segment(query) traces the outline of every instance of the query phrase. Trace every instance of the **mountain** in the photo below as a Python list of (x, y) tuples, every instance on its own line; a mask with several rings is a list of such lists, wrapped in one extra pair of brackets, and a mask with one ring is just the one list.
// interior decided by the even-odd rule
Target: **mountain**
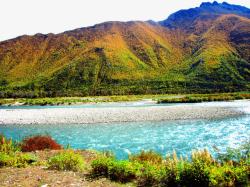
[(215, 1), (213, 3), (207, 2), (201, 4), (200, 7), (193, 8), (186, 10), (181, 10), (171, 15), (166, 20), (159, 22), (162, 24), (161, 25), (172, 28), (180, 28), (184, 30), (188, 30), (193, 31), (194, 27), (194, 25), (197, 21), (201, 21), (214, 20), (221, 16), (222, 15), (228, 15), (232, 14), (242, 16), (248, 18), (250, 18), (250, 9), (247, 8), (242, 6), (236, 5), (232, 5), (225, 2), (221, 3), (221, 4)]
[(77, 29), (59, 34), (37, 34), (33, 36), (21, 36), (17, 38), (0, 42), (0, 97), (66, 96), (79, 95), (141, 94), (150, 93), (210, 92), (223, 92), (249, 90), (250, 86), (250, 9), (241, 6), (215, 2), (213, 3), (202, 3), (200, 7), (179, 11), (169, 16), (166, 20), (159, 22), (150, 21), (146, 22), (107, 22), (90, 27)]

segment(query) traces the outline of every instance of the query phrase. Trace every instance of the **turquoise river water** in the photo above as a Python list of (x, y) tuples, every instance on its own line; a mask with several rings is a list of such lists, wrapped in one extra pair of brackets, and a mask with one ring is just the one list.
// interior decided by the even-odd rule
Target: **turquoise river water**
[(49, 134), (62, 145), (66, 146), (70, 144), (72, 148), (82, 149), (109, 150), (113, 151), (119, 159), (126, 159), (130, 153), (136, 153), (142, 150), (154, 150), (164, 155), (171, 153), (174, 149), (178, 154), (185, 155), (190, 155), (191, 151), (195, 149), (200, 149), (207, 148), (214, 154), (214, 147), (217, 147), (221, 152), (225, 151), (227, 147), (235, 147), (239, 145), (243, 142), (249, 140), (250, 134), (250, 114), (237, 117), (220, 119), (206, 120), (161, 121), (159, 122), (135, 122), (123, 123), (101, 124), (88, 124), (76, 125), (72, 124), (68, 125), (16, 125), (0, 125), (0, 133), (2, 133), (8, 137), (16, 140), (20, 140), (29, 135), (42, 134)]

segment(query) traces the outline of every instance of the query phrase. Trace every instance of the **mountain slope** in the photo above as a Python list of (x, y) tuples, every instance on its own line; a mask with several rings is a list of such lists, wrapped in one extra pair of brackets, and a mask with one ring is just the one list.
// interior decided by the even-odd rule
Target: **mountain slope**
[(250, 10), (244, 7), (216, 2), (212, 3), (204, 3), (199, 7), (192, 9), (180, 11), (172, 15), (166, 20), (158, 23), (154, 22), (108, 22), (90, 27), (77, 29), (59, 34), (37, 34), (33, 36), (22, 36), (8, 41), (0, 42), (0, 96), (43, 96), (125, 94), (150, 93), (195, 92), (234, 91), (249, 89), (250, 75)]

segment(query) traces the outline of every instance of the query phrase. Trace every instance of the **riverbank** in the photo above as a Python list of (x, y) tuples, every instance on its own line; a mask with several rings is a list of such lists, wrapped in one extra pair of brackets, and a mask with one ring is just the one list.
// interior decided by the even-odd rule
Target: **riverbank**
[(4, 98), (0, 99), (0, 106), (32, 106), (36, 105), (43, 106), (59, 106), (74, 105), (78, 105), (94, 103), (99, 103), (122, 102), (127, 102), (147, 100), (151, 100), (155, 102), (162, 103), (192, 103), (212, 101), (224, 101), (235, 100), (250, 99), (250, 92), (238, 92), (234, 93), (225, 93), (203, 94), (173, 94), (151, 95), (138, 95), (104, 96), (100, 96), (78, 97), (65, 97), (43, 98)]
[[(0, 187), (21, 186), (59, 186), (88, 186), (93, 187), (98, 186), (109, 187), (126, 186), (130, 186), (125, 184), (120, 184), (116, 182), (113, 182), (108, 179), (104, 178), (94, 180), (88, 177), (89, 175), (88, 171), (90, 167), (92, 161), (97, 158), (97, 154), (91, 151), (77, 150), (76, 153), (81, 155), (84, 159), (86, 166), (85, 170), (82, 172), (67, 171), (63, 171), (51, 170), (47, 169), (46, 164), (42, 165), (43, 164), (31, 165), (25, 168), (9, 167), (0, 167)], [(49, 158), (63, 151), (49, 150), (45, 150), (43, 151), (37, 151), (32, 153), (39, 159), (39, 163), (46, 163)]]
[(244, 105), (246, 107), (250, 106), (250, 100), (244, 100), (244, 101), (204, 103), (192, 104), (159, 105), (157, 106), (131, 106), (122, 105), (118, 106), (106, 105), (99, 107), (92, 105), (92, 107), (83, 107), (71, 108), (67, 107), (63, 108), (47, 108), (46, 106), (39, 109), (16, 109), (6, 108), (0, 110), (0, 124), (4, 125), (9, 124), (80, 124), (103, 123), (126, 122), (151, 121), (176, 120), (203, 119), (213, 119), (231, 117), (239, 116), (245, 114)]
[(192, 155), (185, 157), (181, 157), (174, 151), (164, 156), (156, 152), (143, 150), (135, 154), (131, 154), (127, 160), (118, 160), (112, 152), (108, 151), (101, 152), (88, 150), (76, 150), (64, 148), (49, 136), (36, 136), (28, 137), (20, 142), (15, 142), (0, 135), (0, 186), (40, 186), (44, 187), (51, 186), (104, 186), (102, 187), (116, 186), (174, 186), (249, 186), (249, 142), (237, 146), (224, 153), (217, 152), (217, 156), (213, 157), (207, 149), (201, 150), (193, 150)]

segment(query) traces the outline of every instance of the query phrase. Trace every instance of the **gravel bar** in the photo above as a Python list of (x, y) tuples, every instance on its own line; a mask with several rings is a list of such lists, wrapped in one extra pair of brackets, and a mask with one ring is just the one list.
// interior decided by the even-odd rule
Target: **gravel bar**
[(13, 124), (18, 124), (22, 125), (29, 124), (78, 124), (101, 123), (126, 122), (147, 121), (179, 120), (198, 119), (209, 119), (231, 117), (242, 115), (244, 115), (244, 111), (238, 110), (232, 107), (209, 106), (191, 105), (170, 105), (170, 106), (124, 107), (114, 107), (92, 108), (55, 108), (33, 109), (0, 109), (0, 125)]

